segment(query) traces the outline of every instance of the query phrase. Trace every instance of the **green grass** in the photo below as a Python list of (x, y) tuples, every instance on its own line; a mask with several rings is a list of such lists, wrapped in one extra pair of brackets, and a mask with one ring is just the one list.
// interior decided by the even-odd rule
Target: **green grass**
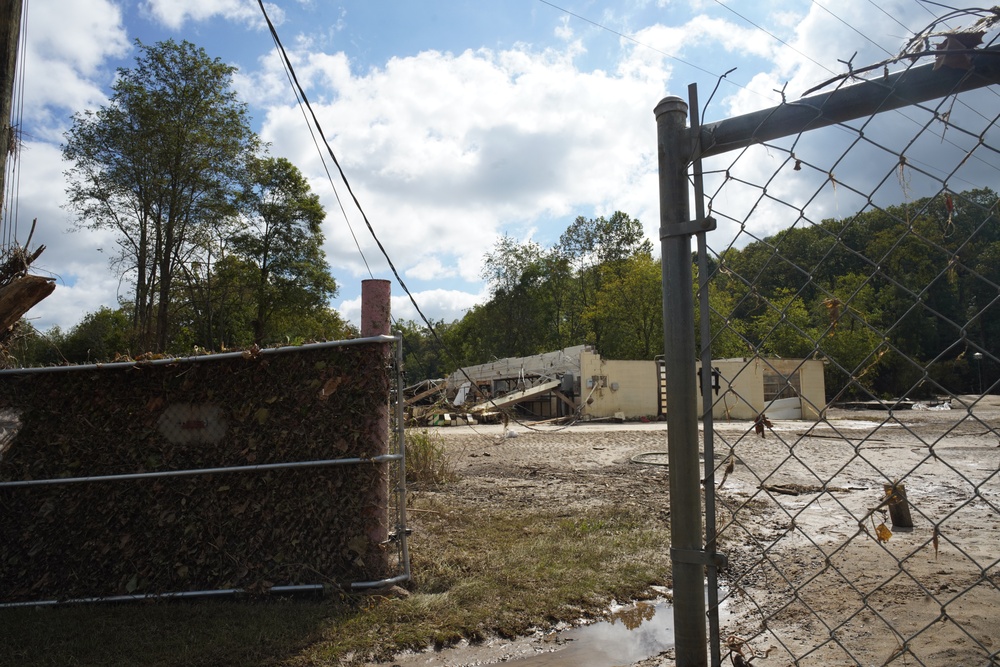
[(578, 516), (540, 509), (499, 512), (442, 500), (446, 494), (433, 494), (435, 498), (419, 498), (412, 508), (416, 526), (411, 544), (414, 578), (409, 598), (355, 595), (323, 600), (244, 600), (0, 609), (0, 665), (352, 665), (374, 658), (387, 658), (402, 649), (449, 645), (465, 637), (474, 640), (491, 635), (514, 637), (531, 628), (599, 613), (611, 600), (648, 597), (650, 585), (669, 582), (668, 527), (639, 509), (616, 506)]
[(405, 447), (407, 479), (409, 483), (417, 487), (426, 486), (438, 486), (454, 481), (457, 477), (453, 460), (446, 451), (443, 441), (439, 435), (431, 435), (427, 430), (417, 431), (411, 429), (406, 431), (405, 440)]

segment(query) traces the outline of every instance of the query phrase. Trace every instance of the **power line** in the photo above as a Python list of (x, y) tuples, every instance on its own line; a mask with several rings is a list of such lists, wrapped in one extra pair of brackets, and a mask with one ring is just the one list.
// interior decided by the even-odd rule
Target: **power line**
[(590, 24), (600, 29), (611, 33), (638, 45), (677, 61), (711, 76), (719, 76), (708, 70), (683, 59), (673, 54), (666, 52), (644, 43), (625, 33), (620, 32), (600, 23), (566, 9), (546, 0), (538, 0), (538, 1), (566, 14)]
[(873, 7), (881, 12), (886, 16), (892, 20), (898, 25), (908, 32), (913, 32), (895, 16), (887, 11), (877, 3), (873, 0), (867, 0)]
[[(279, 53), (279, 59), (293, 92), (318, 155), (323, 168), (334, 194), (342, 215), (370, 277), (375, 278), (349, 219), (321, 149), (313, 127), (308, 118), (305, 107), (296, 89), (291, 75), (289, 71), (289, 67)], [(275, 46), (279, 47), (280, 43), (272, 36)]]
[(320, 123), (297, 76), (294, 68), (271, 20), (267, 13), (263, 0), (258, 0), (258, 4), (268, 26), (270, 32), (291, 77), (294, 86), (308, 111), (318, 133), (323, 138), (327, 151), (348, 191), (355, 206), (361, 215), (371, 235), (397, 281), (409, 299), (415, 310), (426, 325), (436, 341), (450, 357), (450, 352), (438, 335), (432, 324), (416, 302), (415, 298), (406, 285), (376, 233), (346, 175), (330, 144), (326, 139)]
[[(422, 311), (401, 277), (375, 231), (352, 188), (339, 162), (323, 132), (318, 119), (298, 78), (274, 26), (267, 13), (262, 0), (257, 0), (288, 74), (297, 93), (306, 108), (319, 135), (323, 137), (329, 155), (336, 167), (355, 205), (362, 216), (369, 231), (383, 255), (396, 279), (433, 337), (436, 343), (474, 388), (478, 386), (458, 363), (454, 356), (439, 336), (432, 323)], [(527, 429), (533, 428), (518, 420), (514, 415), (515, 420)]]
[(713, 0), (718, 4), (746, 22), (758, 30), (766, 34), (788, 48), (802, 56), (816, 65), (831, 73), (835, 73), (827, 67), (767, 30), (763, 28), (719, 0)]
[(820, 3), (816, 0), (812, 0), (812, 4), (818, 7), (837, 20), (882, 51), (891, 57), (894, 54), (886, 49), (880, 44), (866, 35), (851, 24)]
[[(726, 78), (726, 74), (720, 75), (684, 59), (676, 55), (662, 50), (645, 43), (626, 33), (621, 32), (598, 22), (564, 8), (547, 0), (537, 0), (540, 2), (568, 15), (585, 22), (628, 41), (692, 68), (715, 78), (720, 81)], [(770, 100), (768, 95), (758, 92), (731, 80), (725, 79), (732, 85)]]

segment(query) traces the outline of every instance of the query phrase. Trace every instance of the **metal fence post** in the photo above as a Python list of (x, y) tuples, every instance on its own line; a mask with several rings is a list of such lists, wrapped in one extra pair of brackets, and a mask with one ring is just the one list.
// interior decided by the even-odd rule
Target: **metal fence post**
[(657, 121), (664, 330), (669, 465), (672, 576), (673, 580), (676, 665), (680, 667), (698, 667), (706, 665), (706, 612), (704, 582), (705, 555), (703, 549), (697, 408), (696, 364), (691, 236), (698, 224), (690, 222), (687, 170), (692, 153), (686, 123), (688, 106), (680, 97), (663, 98), (653, 111)]

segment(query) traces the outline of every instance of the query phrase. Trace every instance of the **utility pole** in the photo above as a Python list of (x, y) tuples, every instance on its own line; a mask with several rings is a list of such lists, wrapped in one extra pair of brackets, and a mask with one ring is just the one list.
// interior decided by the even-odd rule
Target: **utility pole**
[(0, 213), (4, 207), (6, 160), (11, 151), (12, 144), (16, 143), (10, 123), (14, 83), (16, 76), (17, 60), (22, 14), (23, 0), (0, 0), (0, 81), (3, 85), (0, 89)]
[[(31, 262), (45, 249), (43, 245), (30, 255), (27, 248), (21, 249), (14, 240), (9, 248), (0, 247), (0, 345), (4, 344), (10, 336), (14, 326), (27, 311), (50, 294), (56, 287), (52, 279), (27, 274)], [(17, 139), (10, 124), (22, 15), (23, 0), (0, 0), (0, 223), (3, 219), (6, 167), (7, 157), (16, 149)]]

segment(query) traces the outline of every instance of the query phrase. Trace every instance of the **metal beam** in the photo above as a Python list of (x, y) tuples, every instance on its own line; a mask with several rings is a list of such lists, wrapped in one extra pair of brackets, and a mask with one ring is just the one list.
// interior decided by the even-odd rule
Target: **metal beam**
[(472, 413), (476, 413), (507, 406), (547, 393), (561, 385), (561, 380), (555, 380), (540, 385), (523, 390), (512, 392), (501, 397), (495, 398), (468, 408), (468, 412)]
[(866, 81), (767, 109), (703, 125), (697, 135), (692, 138), (693, 159), (708, 157), (760, 143), (936, 99), (1000, 83), (1000, 47), (991, 47), (977, 52), (971, 59), (971, 68), (967, 70), (944, 66), (935, 70), (933, 63), (912, 68), (880, 78)]

